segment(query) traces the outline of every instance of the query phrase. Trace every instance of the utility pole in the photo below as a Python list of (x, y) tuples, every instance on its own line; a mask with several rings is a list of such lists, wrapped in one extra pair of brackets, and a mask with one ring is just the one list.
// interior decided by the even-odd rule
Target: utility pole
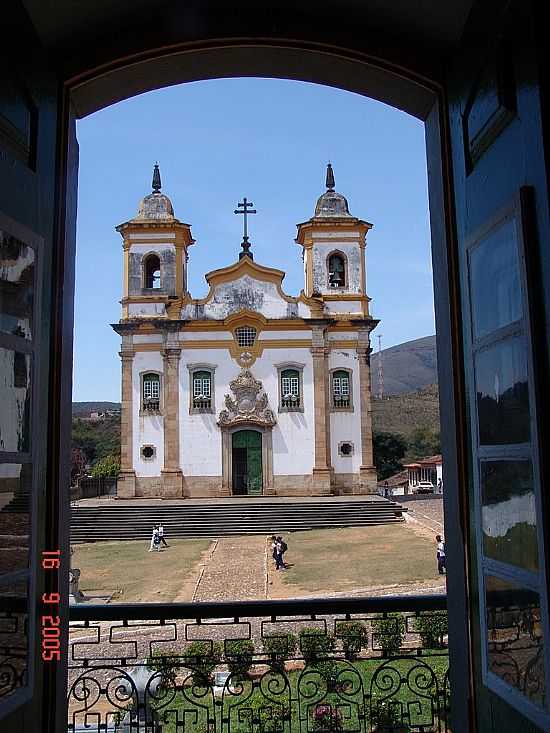
[(378, 398), (381, 399), (383, 398), (384, 389), (383, 374), (382, 349), (382, 334), (377, 334), (378, 342)]

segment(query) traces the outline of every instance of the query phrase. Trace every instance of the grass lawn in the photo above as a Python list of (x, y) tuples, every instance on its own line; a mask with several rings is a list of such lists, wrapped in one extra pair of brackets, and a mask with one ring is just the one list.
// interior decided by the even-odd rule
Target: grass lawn
[[(149, 542), (139, 541), (104, 542), (74, 545), (74, 554), (72, 558), (72, 566), (81, 570), (81, 580), (80, 587), (85, 595), (102, 595), (102, 591), (116, 592), (113, 601), (126, 602), (173, 602), (178, 595), (183, 600), (191, 600), (194, 580), (197, 576), (197, 567), (201, 558), (211, 543), (206, 540), (171, 540), (168, 549), (158, 552), (148, 552)], [(186, 584), (189, 589), (188, 598), (181, 597), (185, 592)]]
[(439, 579), (435, 557), (435, 543), (417, 534), (405, 524), (396, 524), (365, 527), (320, 530), (288, 534), (285, 538), (289, 546), (284, 560), (292, 567), (279, 575), (285, 586), (298, 586), (302, 591), (315, 592), (328, 591), (335, 592), (375, 586), (381, 586)]

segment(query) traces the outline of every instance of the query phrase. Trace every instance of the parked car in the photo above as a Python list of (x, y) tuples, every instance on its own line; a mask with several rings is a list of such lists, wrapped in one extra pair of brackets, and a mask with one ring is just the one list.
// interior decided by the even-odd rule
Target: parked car
[(428, 481), (421, 481), (414, 487), (413, 492), (418, 494), (429, 493), (434, 493), (435, 489), (434, 485)]

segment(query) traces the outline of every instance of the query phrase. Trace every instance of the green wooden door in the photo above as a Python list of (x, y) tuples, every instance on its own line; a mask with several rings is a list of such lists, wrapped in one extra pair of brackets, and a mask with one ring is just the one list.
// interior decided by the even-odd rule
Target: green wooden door
[(256, 430), (243, 430), (233, 434), (232, 442), (233, 456), (233, 489), (236, 494), (258, 495), (262, 493), (263, 480), (262, 467), (262, 435)]

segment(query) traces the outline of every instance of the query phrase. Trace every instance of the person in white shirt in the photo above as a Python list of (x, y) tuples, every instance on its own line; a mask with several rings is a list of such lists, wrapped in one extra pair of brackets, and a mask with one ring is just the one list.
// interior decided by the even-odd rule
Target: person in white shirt
[(150, 552), (154, 550), (160, 551), (160, 535), (158, 529), (158, 525), (154, 525), (151, 540), (149, 551)]
[(446, 574), (446, 556), (445, 543), (442, 539), (441, 535), (436, 535), (436, 539), (437, 547), (436, 553), (438, 569), (439, 574)]
[(160, 524), (157, 526), (157, 530), (159, 535), (160, 541), (165, 547), (169, 547), (166, 542), (164, 538), (164, 533), (163, 526), (164, 525)]

